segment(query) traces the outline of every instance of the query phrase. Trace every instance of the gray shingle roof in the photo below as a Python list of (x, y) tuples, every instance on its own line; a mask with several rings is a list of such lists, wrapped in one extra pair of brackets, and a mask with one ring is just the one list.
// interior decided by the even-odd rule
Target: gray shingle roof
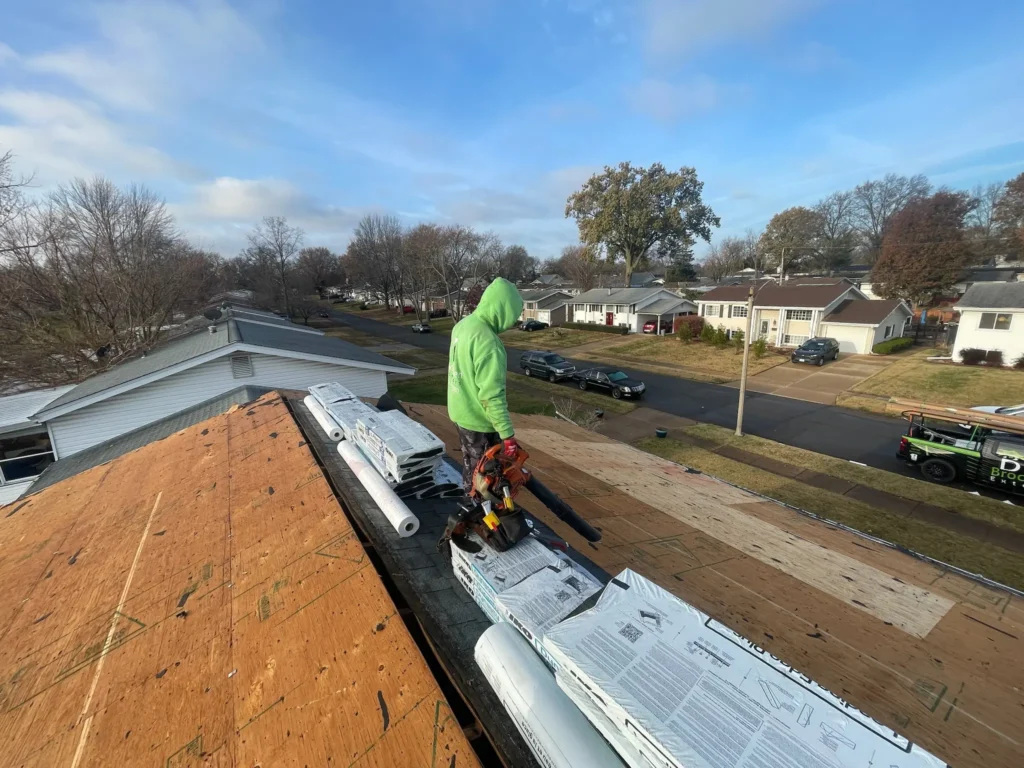
[(695, 306), (693, 302), (682, 298), (670, 298), (666, 297), (648, 305), (638, 308), (637, 312), (645, 314), (662, 314), (673, 313), (679, 311), (686, 311), (679, 308), (684, 305)]
[(652, 286), (645, 288), (596, 288), (576, 296), (573, 300), (574, 304), (592, 303), (597, 304), (632, 304), (647, 299), (665, 290), (662, 286)]
[(548, 288), (544, 289), (519, 290), (520, 295), (524, 302), (540, 301), (556, 293), (566, 293), (556, 288)]
[(230, 345), (239, 340), (237, 330), (233, 321), (222, 321), (215, 326), (217, 331), (211, 334), (205, 327), (171, 339), (144, 354), (110, 368), (87, 379), (48, 404), (41, 411), (57, 408), (111, 388), (148, 375)]
[(549, 310), (554, 309), (570, 302), (573, 299), (567, 294), (555, 293), (539, 301), (538, 302), (538, 310)]
[[(246, 309), (230, 308), (219, 320), (206, 322), (201, 328), (195, 328), (196, 319), (189, 321), (195, 329), (169, 338), (148, 352), (90, 377), (37, 411), (37, 415), (69, 404), (112, 388), (161, 371), (173, 366), (239, 343), (266, 348), (269, 355), (276, 350), (380, 366), (402, 373), (412, 373), (415, 369), (357, 345), (293, 324), (282, 318), (264, 313), (255, 315)], [(212, 334), (208, 327), (216, 328)]]
[(30, 416), (72, 388), (64, 387), (23, 392), (0, 397), (0, 433), (26, 428), (36, 423)]
[(242, 405), (255, 400), (272, 390), (260, 387), (243, 386), (213, 398), (152, 423), (57, 461), (46, 468), (29, 489), (29, 493), (34, 493), (84, 471), (108, 462), (148, 444), (165, 438), (179, 431), (225, 412), (233, 405)]
[(1014, 282), (1012, 283), (977, 283), (971, 286), (955, 306), (956, 309), (971, 308), (989, 308), (993, 309), (1008, 308), (1024, 308), (1024, 282)]
[(881, 323), (897, 307), (903, 303), (900, 299), (880, 300), (856, 299), (848, 299), (843, 301), (828, 315), (822, 320), (825, 322), (870, 325)]

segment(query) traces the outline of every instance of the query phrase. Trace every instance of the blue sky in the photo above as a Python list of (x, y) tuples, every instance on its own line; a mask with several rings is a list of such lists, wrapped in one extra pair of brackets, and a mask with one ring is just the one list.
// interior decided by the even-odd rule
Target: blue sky
[(1024, 172), (1024, 5), (1016, 0), (987, 0), (971, 7), (959, 0), (397, 0), (330, 2), (323, 0), (56, 2), (0, 2), (0, 150), (14, 151), (20, 171), (33, 173), (39, 191), (77, 175), (105, 174), (118, 182), (141, 181), (164, 195), (185, 231), (202, 244), (232, 256), (260, 216), (283, 214), (307, 230), (307, 241), (343, 250), (355, 221), (368, 211), (395, 212), (406, 221), (456, 221), (494, 232), (545, 259), (576, 238), (575, 225), (564, 218), (565, 197), (601, 166), (622, 161), (695, 166), (723, 226), (715, 237), (761, 228), (775, 212), (889, 172), (926, 173), (937, 183), (964, 188)]

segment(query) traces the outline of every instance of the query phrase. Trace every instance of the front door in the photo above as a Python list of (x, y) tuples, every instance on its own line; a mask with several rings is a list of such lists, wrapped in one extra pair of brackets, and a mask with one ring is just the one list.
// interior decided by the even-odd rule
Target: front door
[(769, 330), (769, 321), (765, 320), (761, 320), (760, 327), (759, 338), (767, 338)]
[(606, 325), (611, 327), (614, 323), (614, 312), (606, 312)]

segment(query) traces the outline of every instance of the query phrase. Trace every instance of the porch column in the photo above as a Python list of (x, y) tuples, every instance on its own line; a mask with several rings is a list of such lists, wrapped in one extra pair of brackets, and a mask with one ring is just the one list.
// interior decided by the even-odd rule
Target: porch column
[(786, 321), (786, 309), (778, 309), (778, 326), (775, 346), (782, 347), (784, 334), (783, 333)]

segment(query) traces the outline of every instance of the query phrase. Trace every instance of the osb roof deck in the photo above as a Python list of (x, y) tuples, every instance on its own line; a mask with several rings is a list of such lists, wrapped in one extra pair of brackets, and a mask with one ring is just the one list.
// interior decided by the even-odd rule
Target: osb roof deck
[(442, 693), (280, 397), (272, 393), (254, 404), (209, 420), (0, 509), (0, 578), (5, 594), (0, 611), (0, 765), (72, 766), (137, 765), (169, 766), (212, 765), (468, 766), (478, 764)]
[[(786, 507), (607, 438), (546, 417), (515, 417), (517, 436), (530, 452), (529, 464), (543, 482), (604, 533), (601, 543), (590, 546), (525, 493), (524, 505), (597, 564), (613, 574), (629, 566), (724, 623), (881, 722), (957, 767), (1018, 768), (1024, 764), (1024, 607), (1021, 598), (808, 517)], [(451, 455), (458, 455), (458, 441), (443, 407), (414, 405), (408, 411), (445, 439)]]

